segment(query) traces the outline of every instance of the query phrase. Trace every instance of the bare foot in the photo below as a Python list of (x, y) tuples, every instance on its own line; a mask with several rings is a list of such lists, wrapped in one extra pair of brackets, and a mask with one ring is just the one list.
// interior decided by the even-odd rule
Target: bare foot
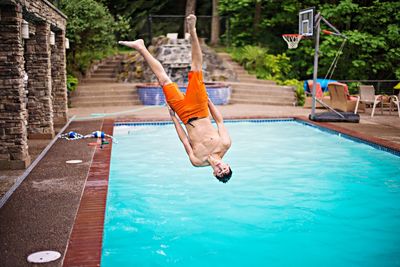
[(134, 49), (139, 50), (143, 48), (145, 48), (145, 47), (143, 39), (137, 39), (139, 40), (131, 41), (119, 41), (118, 43)]
[(196, 25), (196, 21), (197, 19), (195, 15), (194, 14), (190, 14), (186, 19), (189, 30), (191, 30), (195, 29)]

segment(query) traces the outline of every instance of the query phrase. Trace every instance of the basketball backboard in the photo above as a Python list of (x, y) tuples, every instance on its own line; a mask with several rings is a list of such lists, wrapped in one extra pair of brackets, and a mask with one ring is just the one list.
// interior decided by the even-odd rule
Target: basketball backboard
[(304, 36), (305, 37), (313, 37), (314, 31), (314, 25), (315, 9), (313, 6), (312, 8), (308, 8), (306, 9), (300, 10), (299, 15), (299, 34)]

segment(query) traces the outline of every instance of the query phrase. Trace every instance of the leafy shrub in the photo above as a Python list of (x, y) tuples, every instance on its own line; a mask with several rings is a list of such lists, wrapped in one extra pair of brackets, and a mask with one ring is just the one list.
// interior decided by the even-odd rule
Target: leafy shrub
[(248, 45), (238, 49), (235, 49), (233, 55), (233, 59), (237, 61), (241, 64), (248, 70), (252, 71), (262, 67), (264, 63), (264, 57), (267, 52), (267, 49), (261, 47)]
[(348, 82), (347, 84), (348, 86), (349, 94), (353, 95), (358, 93), (360, 84), (359, 82)]
[(233, 49), (231, 53), (234, 60), (238, 61), (241, 64), (251, 73), (255, 73), (258, 78), (271, 80), (282, 81), (291, 78), (292, 67), (290, 63), (290, 59), (285, 53), (276, 55), (268, 54), (268, 49), (263, 47), (247, 45), (241, 48), (237, 48)]
[[(66, 34), (70, 41), (70, 48), (67, 52), (68, 68), (68, 72), (73, 72), (78, 71), (84, 74), (93, 61), (106, 55), (116, 43), (114, 33), (116, 30), (116, 24), (113, 18), (106, 8), (102, 4), (92, 0), (70, 0), (61, 2), (61, 9), (68, 17), (68, 25)], [(118, 25), (125, 25), (127, 22), (120, 18)]]
[(78, 83), (78, 79), (72, 75), (68, 74), (67, 77), (67, 90), (70, 92), (72, 92), (76, 90)]
[(129, 17), (125, 17), (118, 14), (116, 18), (115, 28), (116, 36), (118, 40), (129, 40), (131, 35), (132, 35), (132, 30), (130, 25), (131, 23), (131, 18)]
[(284, 52), (283, 54), (273, 55), (267, 54), (264, 58), (264, 62), (263, 69), (261, 73), (258, 72), (257, 75), (260, 78), (264, 78), (262, 73), (266, 73), (268, 78), (270, 77), (272, 79), (278, 81), (282, 81), (289, 78), (289, 74), (292, 68), (289, 56), (288, 58)]

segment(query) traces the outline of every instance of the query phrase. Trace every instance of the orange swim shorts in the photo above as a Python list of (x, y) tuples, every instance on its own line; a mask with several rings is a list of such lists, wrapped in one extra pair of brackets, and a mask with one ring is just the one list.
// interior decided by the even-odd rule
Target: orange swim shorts
[(203, 118), (209, 116), (208, 101), (208, 97), (203, 79), (202, 71), (189, 71), (189, 82), (187, 87), (186, 94), (182, 93), (176, 83), (170, 83), (163, 86), (163, 90), (166, 100), (168, 104), (177, 114), (184, 124), (188, 123), (189, 119), (194, 118)]

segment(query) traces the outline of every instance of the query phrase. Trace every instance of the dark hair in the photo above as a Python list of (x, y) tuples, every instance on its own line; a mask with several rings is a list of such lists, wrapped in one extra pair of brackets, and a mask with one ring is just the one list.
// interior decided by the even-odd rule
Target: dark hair
[(221, 182), (225, 183), (229, 181), (232, 175), (232, 171), (230, 167), (229, 166), (229, 171), (228, 173), (221, 176), (216, 176), (218, 175), (214, 176)]

